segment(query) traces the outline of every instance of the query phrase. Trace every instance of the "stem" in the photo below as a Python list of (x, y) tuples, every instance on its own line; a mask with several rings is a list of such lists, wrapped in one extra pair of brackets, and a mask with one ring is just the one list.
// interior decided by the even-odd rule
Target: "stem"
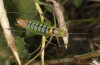
[(53, 4), (54, 5), (55, 13), (56, 14), (59, 25), (60, 28), (66, 31), (66, 36), (62, 37), (64, 42), (65, 47), (67, 50), (68, 40), (68, 36), (69, 38), (68, 32), (68, 28), (66, 28), (67, 26), (66, 25), (62, 26), (62, 25), (66, 23), (64, 19), (64, 17), (61, 7), (58, 2), (55, 1), (57, 0), (50, 0)]
[(5, 11), (3, 0), (0, 0), (0, 23), (4, 33), (7, 43), (15, 57), (19, 65), (21, 65), (21, 64), (18, 53), (17, 52), (16, 46), (14, 40), (13, 36), (11, 32), (11, 30), (7, 30), (11, 28), (10, 27), (9, 22), (7, 17), (6, 10)]

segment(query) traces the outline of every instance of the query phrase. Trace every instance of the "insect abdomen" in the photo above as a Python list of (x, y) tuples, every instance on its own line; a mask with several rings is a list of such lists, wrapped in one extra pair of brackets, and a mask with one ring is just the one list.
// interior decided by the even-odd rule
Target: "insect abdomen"
[(51, 27), (44, 24), (31, 22), (28, 22), (27, 25), (27, 27), (33, 30), (33, 31), (37, 31), (43, 33), (49, 33), (50, 28)]

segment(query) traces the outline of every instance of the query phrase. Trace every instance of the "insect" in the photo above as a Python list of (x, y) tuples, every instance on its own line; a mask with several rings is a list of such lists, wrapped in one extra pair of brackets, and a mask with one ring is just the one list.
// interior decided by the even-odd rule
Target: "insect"
[(26, 29), (27, 30), (28, 30), (36, 34), (43, 35), (43, 34), (49, 36), (55, 36), (60, 37), (65, 36), (66, 32), (67, 31), (61, 30), (63, 29), (56, 28), (52, 26), (49, 24), (47, 24), (47, 22), (44, 23), (40, 21), (34, 20), (27, 20), (20, 18), (18, 19), (17, 20), (17, 26), (19, 26)]

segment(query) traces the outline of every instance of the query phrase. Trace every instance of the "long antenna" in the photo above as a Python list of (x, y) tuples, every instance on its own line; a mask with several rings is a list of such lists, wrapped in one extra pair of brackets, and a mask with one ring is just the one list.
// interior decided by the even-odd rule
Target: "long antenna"
[(21, 12), (8, 12), (6, 13), (15, 14), (35, 14), (37, 13), (33, 13)]
[[(83, 33), (85, 32), (80, 33), (76, 32), (77, 33), (69, 33), (71, 32), (67, 33), (71, 35), (80, 34), (85, 34), (83, 35), (92, 34), (96, 34), (94, 33)], [(27, 32), (25, 31), (19, 30), (7, 29), (12, 31), (15, 32)]]
[(67, 33), (70, 34), (96, 34), (94, 33)]

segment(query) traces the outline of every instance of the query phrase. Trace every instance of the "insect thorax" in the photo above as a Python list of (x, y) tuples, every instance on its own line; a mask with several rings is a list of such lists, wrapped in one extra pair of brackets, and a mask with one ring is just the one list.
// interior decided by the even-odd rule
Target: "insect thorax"
[(58, 28), (54, 28), (53, 31), (54, 36), (61, 37), (65, 36), (66, 35), (66, 31), (65, 31), (62, 29)]

